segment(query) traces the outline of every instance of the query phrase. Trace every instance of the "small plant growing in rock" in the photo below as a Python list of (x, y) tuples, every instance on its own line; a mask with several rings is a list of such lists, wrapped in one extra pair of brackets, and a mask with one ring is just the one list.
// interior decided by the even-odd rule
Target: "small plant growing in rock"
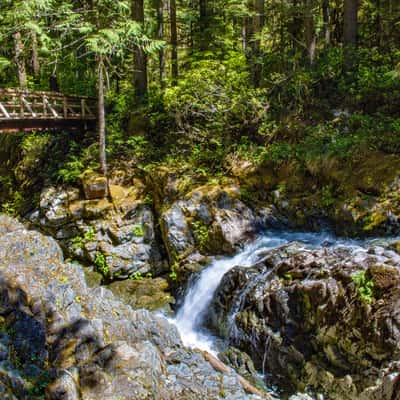
[(83, 237), (79, 235), (72, 238), (71, 243), (72, 241), (72, 247), (74, 250), (78, 250), (83, 248), (85, 243), (93, 241), (95, 237), (95, 230), (92, 226), (84, 233)]
[(83, 238), (85, 242), (89, 242), (94, 240), (95, 236), (95, 229), (93, 227), (89, 227), (89, 228), (84, 234)]
[(177, 266), (178, 266), (178, 262), (176, 262), (171, 266), (170, 270), (169, 277), (172, 281), (176, 281), (178, 277), (176, 270)]
[(105, 255), (101, 252), (98, 252), (96, 255), (94, 262), (95, 265), (98, 271), (99, 272), (105, 277), (109, 277), (110, 275), (110, 270), (108, 265), (107, 264)]
[(352, 276), (352, 280), (356, 285), (357, 289), (358, 297), (361, 301), (369, 304), (373, 302), (374, 296), (374, 284), (373, 280), (367, 277), (365, 271), (359, 271)]
[(193, 232), (197, 243), (200, 248), (200, 249), (204, 249), (206, 246), (209, 240), (209, 233), (207, 225), (200, 221), (194, 221), (193, 223), (192, 221)]
[(129, 276), (129, 279), (134, 280), (142, 280), (143, 278), (143, 276), (141, 272), (138, 271), (134, 273)]
[(81, 236), (77, 236), (73, 238), (72, 239), (71, 241), (73, 250), (78, 250), (83, 248), (84, 244), (83, 237)]
[(137, 237), (143, 237), (144, 235), (144, 229), (142, 225), (138, 224), (133, 227), (131, 232), (132, 232), (133, 235)]

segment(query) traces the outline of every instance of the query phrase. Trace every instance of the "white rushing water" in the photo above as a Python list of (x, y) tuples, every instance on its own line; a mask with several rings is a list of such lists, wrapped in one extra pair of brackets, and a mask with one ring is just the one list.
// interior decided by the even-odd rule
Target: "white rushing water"
[(235, 256), (218, 259), (214, 259), (209, 266), (200, 273), (200, 275), (193, 285), (187, 292), (182, 306), (177, 313), (176, 318), (172, 321), (177, 327), (186, 346), (201, 349), (215, 354), (215, 338), (209, 332), (202, 328), (202, 322), (215, 293), (224, 275), (235, 266), (249, 267), (255, 264), (263, 258), (268, 251), (294, 241), (299, 241), (306, 247), (336, 246), (343, 245), (350, 247), (359, 248), (359, 242), (346, 240), (340, 240), (327, 233), (315, 233), (283, 232), (267, 231), (254, 242), (244, 247), (244, 249)]

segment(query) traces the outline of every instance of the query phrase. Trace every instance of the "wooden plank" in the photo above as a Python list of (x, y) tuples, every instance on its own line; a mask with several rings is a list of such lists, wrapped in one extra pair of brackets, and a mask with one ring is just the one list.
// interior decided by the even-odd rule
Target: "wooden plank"
[(33, 118), (34, 116), (34, 119), (37, 115), (33, 110), (31, 106), (27, 100), (23, 97), (22, 96), (21, 100), (23, 104), (28, 110), (31, 114)]
[(0, 101), (0, 110), (6, 118), (6, 119), (10, 119), (11, 118), (10, 115), (6, 109)]
[(86, 103), (85, 99), (81, 99), (81, 115), (83, 120), (85, 117), (86, 107)]
[(67, 100), (65, 97), (63, 100), (63, 114), (65, 119), (67, 119), (68, 115), (68, 105)]
[(46, 96), (45, 98), (45, 102), (47, 107), (53, 115), (53, 117), (58, 118), (59, 118), (59, 115), (58, 114), (54, 109), (48, 100)]
[(23, 96), (24, 95), (20, 94), (19, 99), (20, 115), (21, 118), (23, 119), (25, 115), (23, 103)]
[(46, 118), (47, 114), (47, 112), (46, 99), (45, 101), (46, 97), (47, 96), (43, 95), (41, 96), (42, 104), (43, 114)]

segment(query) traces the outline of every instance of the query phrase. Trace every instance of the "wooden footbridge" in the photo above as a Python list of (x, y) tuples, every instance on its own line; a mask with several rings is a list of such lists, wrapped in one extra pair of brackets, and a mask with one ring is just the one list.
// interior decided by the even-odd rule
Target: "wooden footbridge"
[(24, 90), (10, 89), (0, 89), (0, 132), (6, 133), (22, 131), (51, 130), (68, 130), (91, 129), (95, 127), (97, 116), (97, 103), (95, 99), (89, 97), (77, 96), (69, 96), (54, 92), (33, 92)]

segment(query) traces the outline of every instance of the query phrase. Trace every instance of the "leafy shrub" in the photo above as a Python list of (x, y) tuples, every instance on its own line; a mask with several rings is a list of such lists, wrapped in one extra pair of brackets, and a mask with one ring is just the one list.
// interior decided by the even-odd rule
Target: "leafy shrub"
[(57, 180), (60, 180), (65, 183), (70, 184), (75, 183), (83, 172), (87, 169), (91, 169), (95, 170), (99, 167), (98, 158), (98, 149), (97, 142), (87, 147), (83, 147), (77, 143), (72, 141), (70, 144), (70, 152), (68, 157), (64, 163), (61, 168), (58, 169), (56, 176)]
[(176, 128), (179, 132), (179, 144), (182, 152), (182, 146), (188, 148), (191, 162), (198, 166), (205, 166), (211, 170), (216, 170), (221, 165), (232, 138), (238, 138), (242, 133), (257, 132), (258, 126), (265, 116), (268, 107), (263, 90), (249, 88), (248, 72), (245, 58), (242, 54), (234, 53), (231, 58), (223, 61), (205, 60), (194, 62), (190, 70), (186, 71), (178, 85), (167, 89), (163, 98), (165, 110), (173, 116), (175, 120)]

